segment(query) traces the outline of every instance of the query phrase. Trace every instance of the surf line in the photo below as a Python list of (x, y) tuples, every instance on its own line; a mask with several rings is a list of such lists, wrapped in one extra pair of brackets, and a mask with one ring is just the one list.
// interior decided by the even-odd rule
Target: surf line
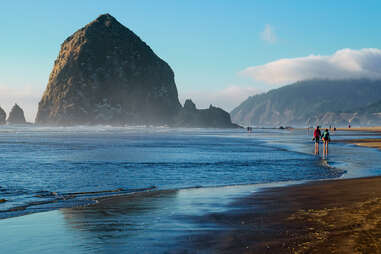
[[(151, 190), (156, 189), (156, 186), (149, 186), (151, 187), (136, 189), (128, 189), (120, 188), (113, 190), (94, 191), (88, 192), (77, 192), (71, 193), (59, 194), (55, 192), (50, 192), (47, 194), (43, 194), (32, 196), (35, 197), (49, 197), (53, 196), (57, 198), (53, 200), (41, 201), (31, 202), (27, 204), (10, 208), (5, 210), (0, 210), (0, 213), (10, 212), (23, 211), (30, 207), (35, 206), (47, 204), (57, 203), (59, 201), (63, 201), (75, 198), (75, 197), (83, 195), (99, 194), (106, 193), (115, 193), (128, 191), (131, 192), (142, 192)], [(95, 200), (89, 198), (88, 202), (95, 202)], [(54, 210), (54, 207), (50, 209)], [(89, 204), (84, 204), (87, 205)]]

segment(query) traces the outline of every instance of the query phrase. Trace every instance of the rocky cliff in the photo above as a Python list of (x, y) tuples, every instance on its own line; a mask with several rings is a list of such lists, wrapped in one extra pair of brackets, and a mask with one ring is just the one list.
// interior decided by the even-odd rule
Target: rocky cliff
[(229, 113), (219, 108), (215, 107), (211, 105), (208, 109), (197, 109), (195, 104), (189, 99), (185, 101), (184, 106), (175, 117), (174, 126), (177, 127), (188, 127), (211, 128), (236, 128), (240, 126), (232, 123)]
[(10, 124), (26, 124), (26, 122), (23, 109), (16, 104), (12, 107), (12, 108), (9, 114), (7, 121)]
[(100, 16), (95, 20), (79, 30), (64, 41), (49, 78), (46, 90), (40, 102), (36, 119), (37, 124), (63, 125), (122, 124), (152, 124), (156, 125), (171, 124), (174, 116), (181, 108), (174, 79), (174, 74), (170, 66), (156, 55), (149, 46), (130, 30), (121, 24), (109, 14)]
[(302, 81), (273, 90), (263, 94), (255, 95), (249, 98), (231, 112), (233, 122), (245, 125), (264, 126), (275, 126), (286, 125), (299, 126), (314, 125), (318, 124), (344, 126), (351, 122), (361, 125), (381, 124), (381, 118), (377, 112), (378, 108), (376, 102), (379, 102), (381, 98), (381, 81), (363, 80), (311, 80), (309, 81)]
[(0, 106), (0, 125), (2, 125), (6, 123), (6, 113)]

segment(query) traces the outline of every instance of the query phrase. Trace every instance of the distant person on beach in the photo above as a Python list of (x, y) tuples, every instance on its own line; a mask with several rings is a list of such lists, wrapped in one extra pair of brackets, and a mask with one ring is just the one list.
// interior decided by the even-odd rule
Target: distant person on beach
[(314, 131), (313, 138), (313, 139), (315, 142), (315, 150), (314, 154), (317, 155), (319, 154), (319, 145), (321, 134), (319, 126), (318, 125)]
[(325, 129), (325, 130), (322, 135), (323, 147), (323, 156), (328, 156), (328, 144), (330, 141), (330, 135), (328, 129)]

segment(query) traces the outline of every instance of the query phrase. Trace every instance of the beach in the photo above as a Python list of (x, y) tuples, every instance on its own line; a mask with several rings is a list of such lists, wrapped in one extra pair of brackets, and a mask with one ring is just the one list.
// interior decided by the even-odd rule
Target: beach
[(381, 243), (381, 177), (372, 177), (369, 178), (321, 181), (305, 184), (276, 188), (265, 189), (246, 198), (233, 203), (231, 212), (226, 213), (215, 216), (220, 224), (235, 225), (234, 230), (217, 234), (210, 234), (201, 241), (195, 241), (196, 248), (208, 250), (212, 247), (214, 252), (219, 253), (380, 253)]
[[(217, 253), (381, 253), (381, 176), (350, 179), (340, 179), (316, 181), (286, 187), (266, 188), (232, 204), (232, 212), (218, 216), (218, 223), (231, 225), (235, 225), (234, 230), (214, 235), (210, 234), (202, 243), (196, 243), (199, 249), (213, 247), (213, 251)], [(334, 142), (354, 144), (358, 146), (381, 149), (381, 138), (359, 138), (351, 139), (344, 139)], [(380, 134), (381, 127), (339, 129), (345, 131), (374, 132), (375, 136)], [(368, 133), (363, 135), (373, 135)]]
[[(216, 226), (186, 234), (176, 240), (183, 244), (173, 248), (167, 253), (381, 253), (381, 176), (350, 179), (339, 179), (315, 181), (287, 186), (269, 187), (263, 187), (249, 195), (236, 196), (223, 212), (209, 212), (205, 215), (194, 215), (186, 219), (195, 224), (212, 224)], [(120, 208), (123, 203), (128, 202), (129, 197), (120, 197), (116, 199), (109, 199), (92, 206), (96, 209), (111, 209)], [(349, 143), (369, 147), (380, 147), (372, 145), (362, 145), (375, 142), (380, 145), (380, 139), (345, 139), (339, 142)], [(370, 131), (381, 130), (378, 128), (352, 129), (350, 131)]]
[[(304, 130), (261, 130), (260, 135), (237, 132), (223, 132), (216, 137), (216, 131), (168, 133), (154, 130), (148, 135), (144, 129), (144, 139), (140, 139), (142, 130), (116, 131), (100, 130), (77, 134), (75, 130), (67, 130), (66, 135), (73, 135), (72, 140), (79, 141), (86, 148), (70, 143), (65, 146), (78, 148), (72, 158), (80, 158), (81, 163), (72, 163), (54, 150), (44, 152), (40, 158), (59, 161), (61, 166), (77, 174), (77, 179), (101, 178), (104, 185), (90, 191), (78, 187), (81, 183), (76, 181), (55, 193), (59, 182), (52, 182), (45, 192), (38, 191), (41, 186), (24, 199), (49, 201), (45, 203), (33, 203), (20, 213), (3, 212), (4, 219), (0, 221), (0, 248), (9, 253), (51, 253), (52, 249), (64, 253), (295, 253), (379, 253), (380, 244), (381, 192), (380, 162), (378, 149), (356, 146), (348, 143), (353, 139), (378, 139), (378, 133), (365, 131), (337, 132), (332, 136), (333, 142), (328, 161), (312, 155), (312, 143)], [(115, 155), (134, 154), (135, 159), (138, 151), (142, 153), (138, 162), (115, 161)], [(165, 164), (155, 155), (166, 145), (171, 152)], [(62, 173), (49, 168), (55, 163), (44, 163), (35, 168), (39, 172), (49, 166), (47, 180), (52, 172)], [(107, 189), (110, 183), (117, 183), (110, 172), (119, 172), (118, 180), (125, 185), (114, 185)], [(55, 137), (48, 145), (56, 144), (61, 148), (61, 138)], [(189, 153), (181, 151), (197, 151), (198, 157), (188, 159)], [(183, 187), (190, 179), (197, 179), (188, 187)], [(185, 142), (190, 135), (197, 143)], [(4, 204), (10, 206), (14, 202), (9, 194), (9, 201)], [(104, 155), (105, 146), (114, 151)], [(115, 148), (115, 138), (123, 141)], [(187, 144), (179, 152), (177, 144)], [(109, 136), (110, 142), (105, 143), (104, 135)], [(162, 146), (151, 146), (159, 140)], [(203, 164), (196, 160), (208, 158)], [(152, 185), (159, 186), (146, 189), (141, 188)], [(86, 151), (87, 147), (92, 147), (91, 154)], [(114, 169), (106, 173), (107, 168)], [(90, 141), (83, 138), (90, 136)], [(220, 178), (213, 178), (217, 173)], [(180, 164), (178, 158), (185, 162)]]

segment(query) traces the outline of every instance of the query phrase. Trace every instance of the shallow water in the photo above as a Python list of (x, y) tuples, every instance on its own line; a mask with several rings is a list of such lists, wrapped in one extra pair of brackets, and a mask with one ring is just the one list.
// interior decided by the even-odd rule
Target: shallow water
[(254, 191), (261, 187), (281, 186), (292, 182), (271, 184), (196, 188), (135, 194), (128, 198), (116, 198), (103, 202), (99, 205), (81, 208), (69, 208), (0, 220), (0, 248), (8, 253), (51, 253), (53, 249), (59, 253), (176, 253), (181, 253), (185, 250), (195, 253), (194, 247), (188, 244), (191, 239), (207, 232), (230, 229), (224, 226), (219, 225), (212, 220), (196, 221), (194, 219), (206, 214), (217, 214), (226, 210), (229, 203)]
[(68, 207), (89, 204), (94, 197), (137, 192), (148, 188), (173, 189), (195, 187), (240, 185), (277, 182), (281, 181), (322, 179), (340, 177), (344, 170), (333, 170), (307, 152), (303, 150), (306, 142), (304, 133), (270, 130), (257, 130), (251, 135), (242, 130), (225, 130), (149, 128), (123, 128), (101, 127), (53, 128), (23, 127), (12, 127), (6, 126), (0, 128), (0, 197), (9, 200), (0, 204), (0, 218), (63, 207)]

